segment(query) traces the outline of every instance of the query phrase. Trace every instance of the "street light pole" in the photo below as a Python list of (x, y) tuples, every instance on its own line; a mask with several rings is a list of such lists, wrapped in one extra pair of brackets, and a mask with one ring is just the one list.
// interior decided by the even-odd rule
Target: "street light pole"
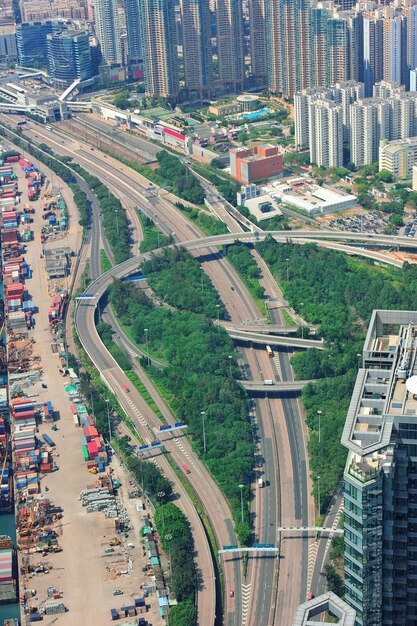
[(239, 486), (241, 494), (241, 521), (243, 524), (244, 520), (244, 516), (243, 499), (243, 490), (244, 486), (243, 484), (239, 484)]
[(319, 445), (321, 442), (321, 419), (322, 411), (320, 410), (317, 411), (318, 417), (318, 422), (319, 426), (318, 431)]
[(317, 476), (318, 486), (318, 513), (320, 517), (321, 511), (321, 502), (320, 485), (320, 476)]
[(205, 417), (206, 411), (201, 411), (202, 419), (202, 423), (203, 441), (203, 448), (205, 454), (207, 450), (206, 447), (206, 441), (205, 422)]
[(287, 282), (289, 282), (289, 258), (286, 258), (287, 270)]
[(169, 571), (170, 581), (172, 577), (171, 560), (171, 541), (173, 537), (171, 533), (167, 533), (165, 536), (165, 540), (168, 542), (169, 562)]
[(146, 355), (146, 361), (149, 368), (149, 356), (148, 339), (148, 328), (146, 328), (144, 329), (145, 335)]
[(356, 353), (358, 354), (356, 355), (358, 360), (358, 369), (360, 369), (360, 366), (361, 362), (360, 364), (361, 355), (360, 353)]
[(219, 321), (219, 314), (220, 304), (216, 304), (217, 312), (217, 322), (218, 324), (217, 331), (219, 335), (219, 328), (220, 330)]
[(302, 302), (300, 302), (301, 310), (302, 326), (301, 325), (302, 335), (302, 340), (304, 337), (304, 320), (303, 311), (304, 303)]
[(109, 407), (109, 399), (106, 399), (107, 413), (108, 426), (109, 434), (109, 443), (111, 440), (111, 425)]
[(231, 379), (232, 375), (231, 369), (232, 367), (232, 357), (233, 359), (232, 355), (230, 355), (228, 356), (229, 362), (229, 376)]
[[(163, 503), (161, 503), (161, 507), (163, 522), (163, 533), (165, 533), (165, 529), (164, 512)], [(157, 495), (160, 499), (164, 498), (166, 494), (165, 493), (164, 491), (161, 491), (157, 493)]]
[(118, 218), (118, 209), (114, 209), (116, 210), (114, 211), (116, 216), (116, 223), (117, 235), (119, 235), (119, 231)]

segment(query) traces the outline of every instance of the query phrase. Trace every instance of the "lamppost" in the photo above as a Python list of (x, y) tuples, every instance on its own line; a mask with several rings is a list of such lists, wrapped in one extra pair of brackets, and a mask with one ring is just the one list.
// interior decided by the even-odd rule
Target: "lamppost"
[(243, 490), (244, 486), (243, 484), (239, 484), (241, 499), (241, 520), (242, 524), (244, 520), (244, 516), (243, 499)]
[(321, 502), (320, 485), (320, 476), (317, 476), (318, 486), (318, 513), (320, 517), (321, 511)]
[(220, 330), (219, 321), (219, 314), (220, 304), (216, 304), (217, 314), (217, 321), (218, 325), (217, 330), (219, 335), (219, 328)]
[(360, 366), (361, 362), (360, 364), (361, 355), (360, 353), (356, 353), (358, 354), (356, 355), (358, 360), (358, 369), (360, 369)]
[(118, 218), (118, 209), (114, 209), (116, 210), (114, 211), (116, 216), (116, 223), (117, 235), (119, 235), (119, 231)]
[(232, 375), (232, 371), (231, 373), (232, 365), (232, 359), (233, 359), (232, 355), (230, 355), (228, 356), (229, 362), (229, 376), (231, 379)]
[(203, 448), (205, 454), (206, 452), (206, 441), (205, 422), (205, 417), (206, 411), (201, 411), (200, 413), (202, 416), (202, 423), (203, 441)]
[(321, 421), (322, 411), (320, 410), (317, 411), (318, 417), (318, 427), (319, 425), (318, 431), (319, 445), (321, 442)]
[(107, 413), (108, 426), (109, 434), (109, 443), (111, 440), (111, 425), (109, 407), (109, 399), (106, 399)]
[(145, 335), (146, 353), (146, 361), (149, 368), (149, 357), (148, 340), (148, 328), (146, 328), (144, 329)]
[(201, 289), (202, 293), (204, 289), (203, 279), (204, 275), (204, 271), (202, 267), (200, 268), (201, 270)]
[(287, 278), (287, 282), (289, 282), (289, 258), (286, 258), (286, 270)]
[(167, 533), (165, 536), (165, 539), (168, 543), (169, 563), (169, 576), (171, 581), (172, 576), (171, 561), (171, 548), (170, 550), (171, 545), (171, 541), (173, 537), (171, 533)]
[(304, 337), (304, 320), (303, 311), (304, 303), (302, 302), (300, 302), (301, 312), (302, 324), (301, 328), (302, 332), (302, 340)]
[[(161, 507), (163, 524), (163, 533), (165, 532), (165, 528), (164, 513), (164, 509), (162, 505)], [(158, 498), (162, 499), (163, 498), (164, 498), (166, 494), (165, 493), (164, 491), (161, 491), (157, 493)]]

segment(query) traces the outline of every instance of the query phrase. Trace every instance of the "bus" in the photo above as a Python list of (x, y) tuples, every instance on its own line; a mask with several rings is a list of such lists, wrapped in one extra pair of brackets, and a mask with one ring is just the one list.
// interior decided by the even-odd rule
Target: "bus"
[(266, 347), (266, 350), (268, 357), (272, 358), (273, 356), (273, 352), (270, 346), (268, 344)]

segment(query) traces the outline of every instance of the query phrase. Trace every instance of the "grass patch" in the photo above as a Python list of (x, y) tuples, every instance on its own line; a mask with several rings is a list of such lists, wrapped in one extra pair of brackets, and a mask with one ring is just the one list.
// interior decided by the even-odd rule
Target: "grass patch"
[(104, 249), (100, 249), (100, 262), (101, 270), (103, 273), (108, 271), (109, 270), (113, 267), (111, 262), (106, 253)]
[(281, 310), (281, 311), (283, 318), (284, 324), (287, 325), (291, 326), (295, 324), (294, 320), (292, 318), (285, 308)]
[(168, 423), (157, 405), (136, 372), (133, 370), (129, 370), (125, 372), (125, 373), (129, 379), (133, 384), (148, 405), (153, 411), (165, 426)]
[(187, 218), (194, 223), (208, 236), (212, 236), (229, 233), (226, 225), (221, 221), (215, 218), (203, 211), (190, 207), (186, 206), (179, 202), (175, 203), (175, 205), (181, 212), (185, 214)]
[(139, 245), (139, 249), (141, 253), (147, 252), (171, 244), (175, 242), (172, 236), (167, 236), (161, 232), (161, 231), (152, 220), (142, 214), (140, 210), (136, 209), (140, 221), (142, 226), (143, 238)]

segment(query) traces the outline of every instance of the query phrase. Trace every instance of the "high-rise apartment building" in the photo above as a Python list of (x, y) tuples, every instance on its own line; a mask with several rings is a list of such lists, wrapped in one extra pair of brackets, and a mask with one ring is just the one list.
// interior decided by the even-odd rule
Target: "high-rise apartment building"
[[(310, 129), (310, 122), (313, 122), (315, 118), (312, 112), (317, 103), (321, 102), (321, 108), (323, 108), (323, 101), (336, 104), (340, 109), (343, 138), (342, 142), (349, 142), (350, 138), (350, 108), (352, 103), (364, 97), (364, 84), (353, 81), (345, 81), (336, 83), (329, 88), (310, 88), (297, 93), (294, 98), (295, 122), (295, 144), (297, 149), (302, 149), (311, 148), (311, 134), (316, 132)], [(335, 139), (336, 141), (335, 146), (339, 145), (339, 134)], [(339, 154), (334, 146), (332, 150), (332, 154)]]
[(94, 11), (96, 32), (100, 45), (103, 58), (109, 64), (122, 64), (122, 52), (117, 0), (94, 0)]
[(365, 98), (356, 102), (351, 105), (350, 132), (350, 150), (351, 160), (357, 167), (370, 164), (378, 160), (380, 139), (390, 139), (390, 107), (388, 103), (378, 98)]
[(309, 87), (311, 83), (310, 9), (310, 0), (266, 0), (266, 34), (268, 57), (268, 88), (275, 93), (280, 93), (287, 97), (293, 97), (296, 92)]
[(384, 46), (383, 57), (383, 79), (401, 84), (407, 84), (409, 87), (409, 76), (407, 70), (407, 19), (403, 16), (397, 16), (393, 17), (388, 17), (383, 20), (383, 42)]
[(219, 80), (221, 87), (225, 93), (231, 93), (242, 91), (245, 73), (244, 60), (243, 33), (243, 27), (242, 4), (241, 0), (215, 0), (216, 28), (216, 34)]
[(312, 87), (324, 87), (330, 85), (330, 33), (331, 9), (320, 5), (311, 8), (310, 19), (311, 69), (311, 80), (310, 82)]
[(61, 33), (47, 35), (49, 74), (55, 87), (59, 89), (64, 89), (69, 86), (77, 79), (83, 81), (92, 77), (92, 67), (88, 33), (77, 31), (64, 31)]
[(174, 0), (141, 0), (141, 19), (145, 85), (146, 94), (157, 97), (176, 98), (179, 89), (178, 74), (178, 60), (176, 46)]
[(210, 91), (212, 87), (212, 57), (210, 33), (210, 13), (209, 6), (206, 0), (181, 0), (182, 43), (183, 47), (183, 54), (185, 85), (188, 95), (188, 100), (195, 100), (210, 96)]
[(372, 315), (364, 345), (362, 365), (358, 373), (342, 437), (342, 444), (349, 450), (344, 473), (344, 525), (345, 601), (356, 610), (356, 626), (409, 626), (417, 623), (417, 418), (417, 311), (391, 311), (375, 310)]
[(309, 107), (309, 134), (310, 162), (323, 167), (339, 167), (343, 166), (343, 135), (342, 108), (333, 101), (326, 99), (317, 99)]
[(265, 87), (267, 83), (267, 54), (266, 35), (265, 4), (266, 0), (249, 0), (250, 41), (251, 59), (251, 73), (254, 78), (257, 87)]
[(365, 14), (363, 18), (363, 80), (365, 87), (365, 96), (371, 96), (373, 92), (373, 87), (375, 83), (380, 82), (383, 78), (383, 56), (384, 52), (383, 39), (383, 19), (371, 15)]
[(141, 66), (143, 59), (141, 32), (141, 22), (139, 0), (124, 0), (127, 40), (127, 51), (128, 65), (132, 67)]
[(42, 22), (38, 21), (36, 22), (23, 22), (16, 26), (16, 38), (19, 64), (26, 67), (41, 66), (48, 66), (47, 35), (53, 32), (53, 25), (51, 21)]

